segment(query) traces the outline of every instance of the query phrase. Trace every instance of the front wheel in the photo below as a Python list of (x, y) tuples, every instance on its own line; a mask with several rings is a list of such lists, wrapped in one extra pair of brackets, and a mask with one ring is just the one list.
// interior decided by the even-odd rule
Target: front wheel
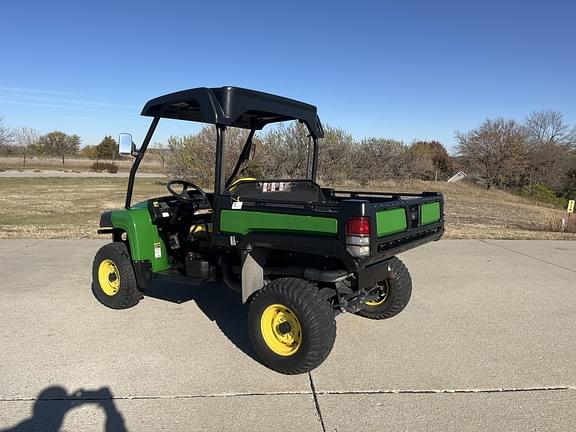
[(94, 259), (93, 266), (93, 273), (92, 291), (97, 300), (104, 305), (113, 309), (126, 309), (134, 306), (139, 303), (142, 297), (142, 293), (138, 289), (137, 284), (129, 252), (125, 244), (120, 242), (115, 242), (104, 245), (97, 253)]
[(408, 270), (399, 258), (393, 257), (388, 262), (390, 270), (388, 276), (385, 280), (379, 282), (373, 291), (377, 294), (377, 298), (366, 302), (364, 308), (356, 312), (357, 315), (373, 319), (384, 319), (392, 317), (400, 313), (407, 305), (411, 297), (412, 285), (411, 278)]
[(308, 282), (295, 278), (284, 278), (274, 280), (256, 294), (250, 305), (248, 317), (249, 334), (253, 347), (264, 365), (283, 374), (296, 374), (308, 372), (320, 365), (328, 356), (333, 346), (336, 335), (336, 325), (333, 311), (328, 302), (321, 298), (316, 287)]

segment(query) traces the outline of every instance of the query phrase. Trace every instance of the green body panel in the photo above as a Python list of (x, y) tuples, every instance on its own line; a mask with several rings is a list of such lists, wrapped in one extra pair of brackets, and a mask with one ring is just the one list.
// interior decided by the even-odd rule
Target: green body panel
[(420, 208), (420, 221), (421, 225), (424, 225), (440, 221), (441, 216), (440, 205), (439, 201), (431, 203), (423, 204)]
[(377, 236), (380, 237), (405, 231), (407, 227), (406, 213), (404, 208), (397, 208), (388, 210), (380, 211), (376, 213)]
[[(166, 247), (163, 240), (159, 237), (157, 227), (151, 223), (150, 215), (146, 206), (146, 202), (135, 204), (132, 208), (112, 211), (111, 218), (113, 227), (124, 230), (127, 234), (131, 253), (132, 260), (137, 261), (145, 260), (150, 261), (154, 272), (165, 270), (170, 268)], [(158, 251), (160, 256), (157, 259)]]
[(337, 219), (333, 218), (312, 216), (283, 214), (284, 213), (273, 213), (253, 211), (231, 210), (222, 210), (220, 217), (220, 231), (224, 233), (244, 235), (252, 231), (265, 231), (294, 232), (307, 233), (321, 235), (337, 235), (338, 225)]

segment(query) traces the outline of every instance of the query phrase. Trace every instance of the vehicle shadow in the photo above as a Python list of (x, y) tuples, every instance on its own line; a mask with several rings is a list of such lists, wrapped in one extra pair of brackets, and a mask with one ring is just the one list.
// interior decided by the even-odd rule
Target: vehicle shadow
[(224, 283), (208, 282), (197, 286), (161, 281), (154, 281), (144, 294), (145, 296), (175, 303), (183, 303), (193, 300), (207, 317), (214, 322), (226, 337), (239, 349), (254, 360), (259, 361), (249, 339), (246, 327), (248, 307), (241, 302), (241, 294), (230, 289)]
[(67, 393), (66, 389), (60, 386), (52, 386), (44, 389), (39, 393), (34, 403), (31, 417), (10, 428), (4, 429), (0, 429), (0, 432), (28, 432), (32, 431), (53, 432), (59, 431), (61, 427), (65, 416), (67, 412), (79, 406), (87, 404), (97, 404), (104, 412), (106, 417), (104, 427), (104, 431), (109, 432), (127, 432), (123, 417), (115, 405), (112, 393), (108, 387), (103, 387), (94, 391), (89, 391), (82, 389), (70, 394)]

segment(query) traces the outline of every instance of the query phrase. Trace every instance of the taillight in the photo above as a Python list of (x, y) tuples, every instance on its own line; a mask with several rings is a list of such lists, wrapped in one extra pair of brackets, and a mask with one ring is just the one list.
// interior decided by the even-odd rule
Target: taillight
[(370, 219), (366, 217), (352, 217), (354, 218), (349, 218), (346, 224), (346, 250), (352, 255), (358, 257), (366, 257), (370, 255)]
[(348, 219), (346, 226), (346, 235), (370, 235), (370, 219), (366, 217), (354, 217)]

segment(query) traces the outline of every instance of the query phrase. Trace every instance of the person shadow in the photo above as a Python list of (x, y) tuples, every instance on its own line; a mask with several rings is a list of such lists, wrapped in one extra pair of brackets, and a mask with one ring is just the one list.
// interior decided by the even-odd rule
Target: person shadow
[(35, 400), (32, 411), (32, 416), (29, 418), (8, 429), (0, 429), (0, 432), (56, 432), (60, 430), (65, 416), (67, 412), (79, 406), (86, 404), (96, 404), (102, 408), (106, 416), (105, 420), (104, 431), (109, 432), (127, 432), (123, 417), (116, 407), (114, 401), (113, 395), (108, 387), (103, 387), (94, 391), (89, 391), (81, 389), (70, 394), (67, 393), (66, 389), (60, 386), (52, 386), (46, 388), (41, 391)]
[(205, 282), (196, 286), (183, 283), (166, 282), (157, 280), (144, 292), (144, 296), (180, 304), (190, 301), (195, 302), (208, 319), (216, 323), (221, 332), (241, 351), (256, 361), (258, 359), (249, 339), (247, 330), (248, 308), (241, 300), (241, 294), (230, 289), (223, 282)]

